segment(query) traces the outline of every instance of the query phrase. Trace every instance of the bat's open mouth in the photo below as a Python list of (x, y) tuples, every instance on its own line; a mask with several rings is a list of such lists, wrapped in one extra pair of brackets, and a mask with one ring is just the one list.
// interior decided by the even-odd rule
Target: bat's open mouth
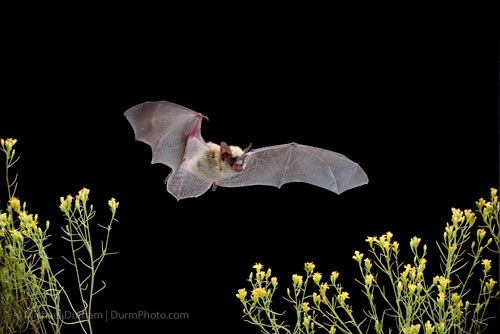
[(238, 159), (234, 161), (234, 162), (230, 164), (233, 170), (237, 172), (241, 172), (243, 170), (243, 166), (244, 160), (242, 159)]

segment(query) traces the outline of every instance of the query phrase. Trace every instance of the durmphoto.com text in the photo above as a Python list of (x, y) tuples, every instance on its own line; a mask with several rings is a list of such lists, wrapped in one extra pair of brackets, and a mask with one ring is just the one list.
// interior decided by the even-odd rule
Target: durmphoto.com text
[[(187, 320), (190, 318), (190, 314), (186, 312), (166, 312), (142, 310), (127, 312), (115, 310), (106, 310), (102, 312), (92, 312), (89, 319), (94, 320), (108, 321), (121, 320)], [(32, 312), (26, 313), (18, 316), (42, 319), (59, 317), (62, 321), (73, 321), (81, 319), (84, 319), (85, 314), (79, 314), (69, 311), (62, 311), (56, 314), (51, 314)]]

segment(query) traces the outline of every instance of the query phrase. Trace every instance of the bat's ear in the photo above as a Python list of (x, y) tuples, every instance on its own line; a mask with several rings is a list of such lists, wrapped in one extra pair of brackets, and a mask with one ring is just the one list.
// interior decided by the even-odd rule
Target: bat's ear
[(243, 157), (249, 152), (252, 146), (252, 143), (250, 143), (244, 150), (242, 156)]
[(232, 156), (232, 152), (230, 147), (225, 142), (221, 142), (220, 149), (220, 156), (221, 160), (226, 161), (226, 160), (231, 158)]

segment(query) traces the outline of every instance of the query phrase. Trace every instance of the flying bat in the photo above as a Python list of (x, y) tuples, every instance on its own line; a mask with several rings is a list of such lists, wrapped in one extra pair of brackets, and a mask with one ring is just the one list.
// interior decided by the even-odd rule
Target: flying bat
[(167, 189), (177, 200), (200, 196), (211, 188), (215, 190), (217, 186), (224, 187), (238, 187), (254, 185), (266, 185), (278, 187), (291, 182), (304, 182), (327, 189), (338, 194), (349, 189), (369, 183), (367, 176), (360, 166), (343, 155), (329, 150), (294, 143), (251, 149), (251, 144), (243, 150), (237, 146), (231, 146), (222, 141), (220, 145), (210, 142), (206, 142), (201, 135), (202, 119), (209, 119), (197, 112), (168, 101), (141, 103), (127, 110), (125, 116), (132, 126), (135, 134), (135, 139), (149, 144), (152, 149), (152, 163), (161, 163), (169, 166), (172, 170), (166, 179)]

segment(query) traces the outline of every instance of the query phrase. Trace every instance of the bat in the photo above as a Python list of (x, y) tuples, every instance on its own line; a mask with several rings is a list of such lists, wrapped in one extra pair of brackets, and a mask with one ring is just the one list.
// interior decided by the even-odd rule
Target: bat
[(178, 200), (202, 195), (209, 189), (215, 190), (217, 186), (224, 187), (240, 187), (254, 185), (265, 185), (278, 187), (291, 182), (303, 182), (327, 189), (337, 194), (368, 183), (367, 175), (359, 165), (341, 154), (321, 148), (294, 143), (251, 149), (251, 144), (243, 150), (237, 146), (231, 146), (222, 141), (220, 145), (210, 142), (205, 142), (201, 134), (201, 126), (203, 119), (209, 119), (197, 112), (168, 101), (143, 102), (128, 109), (124, 114), (134, 130), (136, 140), (150, 144), (152, 151), (152, 163), (161, 163), (170, 167), (171, 171), (165, 180), (167, 191)]

